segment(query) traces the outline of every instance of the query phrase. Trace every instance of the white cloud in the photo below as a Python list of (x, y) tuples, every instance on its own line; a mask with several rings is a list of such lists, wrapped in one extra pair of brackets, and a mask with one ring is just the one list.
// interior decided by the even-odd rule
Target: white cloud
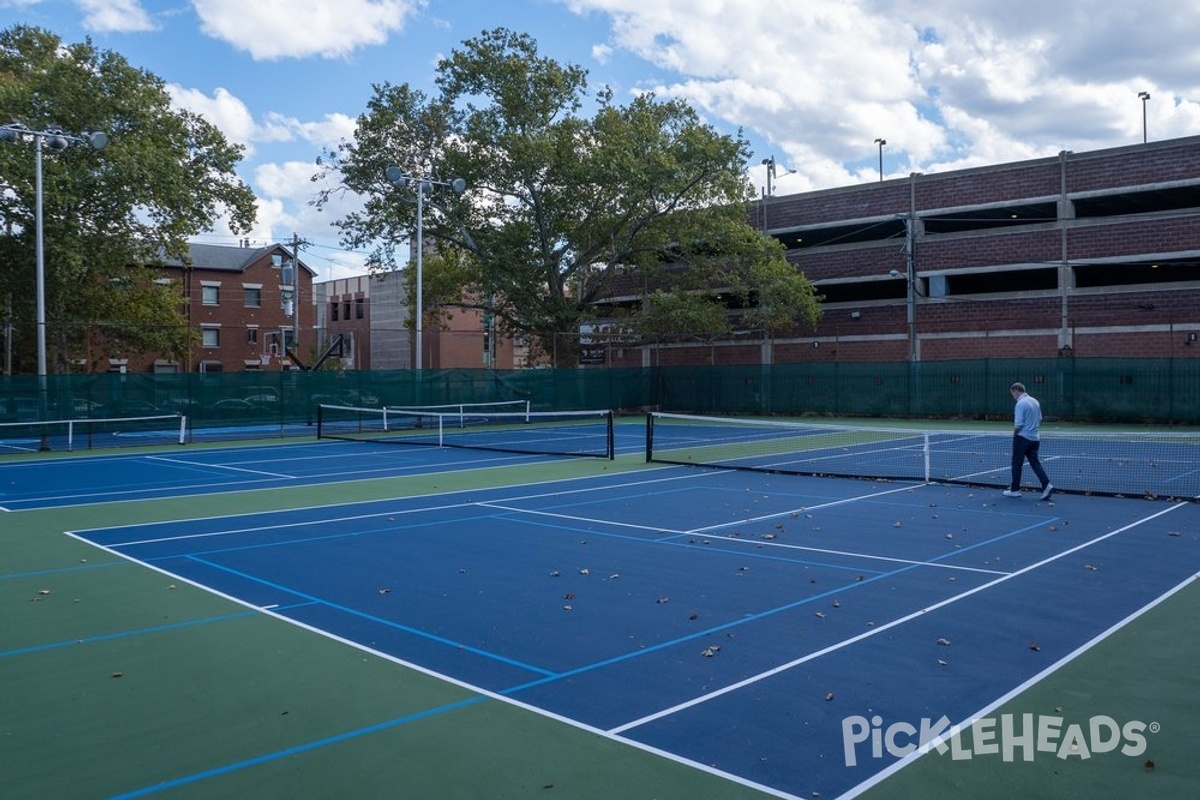
[(360, 47), (383, 44), (391, 33), (401, 30), (407, 17), (421, 5), (421, 0), (278, 0), (193, 0), (194, 7), (201, 20), (204, 33), (249, 53), (255, 60), (270, 60), (316, 56), (327, 58), (345, 57)]
[[(752, 3), (709, 0), (563, 0), (579, 16), (607, 14), (611, 20), (609, 40), (592, 46), (598, 62), (618, 64), (624, 51), (656, 66), (666, 78), (636, 88), (685, 99), (724, 129), (743, 127), (768, 142), (780, 166), (799, 170), (778, 184), (781, 192), (836, 186), (877, 176), (876, 138), (886, 138), (885, 172), (891, 176), (1050, 155), (1063, 149), (1080, 150), (1135, 143), (1141, 136), (1140, 90), (1151, 90), (1147, 124), (1156, 138), (1196, 134), (1200, 108), (1200, 50), (1193, 45), (1198, 12), (1167, 0), (1143, 0), (1135, 5), (1089, 0), (1068, 3), (1016, 0), (1001, 4), (976, 0), (761, 0)], [(1146, 20), (1174, 20), (1169, 24), (1149, 24)], [(753, 170), (760, 185), (766, 172)]]
[(356, 119), (348, 115), (340, 113), (327, 114), (320, 120), (313, 122), (306, 122), (274, 112), (268, 112), (259, 130), (258, 137), (259, 141), (286, 141), (298, 139), (311, 143), (319, 147), (332, 148), (344, 139), (352, 140), (356, 127)]
[(166, 88), (174, 106), (198, 114), (220, 130), (227, 140), (244, 145), (248, 154), (253, 152), (253, 143), (256, 138), (257, 128), (252, 113), (245, 103), (225, 89), (218, 87), (210, 97), (200, 90), (186, 88), (170, 83)]
[(102, 33), (123, 32), (139, 32), (153, 30), (157, 27), (149, 15), (137, 0), (76, 0), (76, 4), (84, 14), (83, 24), (86, 29)]

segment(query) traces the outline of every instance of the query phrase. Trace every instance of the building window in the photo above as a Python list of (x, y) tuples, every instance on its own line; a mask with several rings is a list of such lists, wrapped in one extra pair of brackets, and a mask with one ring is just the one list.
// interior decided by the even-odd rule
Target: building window
[(206, 283), (201, 285), (201, 297), (202, 305), (209, 306), (214, 306), (219, 305), (219, 284), (210, 284)]
[(343, 320), (351, 320), (351, 304), (349, 300), (346, 300), (343, 305)]
[(215, 348), (219, 346), (219, 328), (213, 327), (201, 327), (201, 343), (203, 347), (211, 348)]
[(248, 327), (247, 330), (247, 343), (252, 345), (257, 344), (258, 340), (258, 327)]
[(261, 308), (262, 290), (260, 286), (248, 286), (244, 286), (244, 305), (248, 308)]
[(355, 298), (355, 319), (364, 319), (364, 298)]
[(339, 303), (335, 301), (331, 303), (331, 321), (339, 321)]

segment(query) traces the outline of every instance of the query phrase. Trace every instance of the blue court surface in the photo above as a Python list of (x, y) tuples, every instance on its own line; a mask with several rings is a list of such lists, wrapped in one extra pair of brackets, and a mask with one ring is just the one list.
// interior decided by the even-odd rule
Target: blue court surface
[[(336, 492), (324, 492), (307, 508), (72, 531), (73, 536), (299, 625), (604, 735), (641, 745), (783, 797), (848, 796), (897, 762), (895, 756), (872, 757), (866, 744), (849, 760), (842, 723), (853, 716), (919, 723), (924, 718), (966, 720), (1064, 660), (1196, 574), (1200, 563), (1200, 508), (1196, 504), (1063, 495), (1052, 502), (1003, 498), (994, 489), (761, 474), (667, 466), (555, 481), (366, 502), (338, 503)], [(102, 488), (113, 464), (92, 457), (62, 486), (26, 465), (0, 467), (5, 507), (77, 503), (101, 493), (133, 498), (203, 491), (202, 486), (270, 487), (518, 463), (522, 456), (324, 444), (158, 455), (120, 461), (125, 489)]]

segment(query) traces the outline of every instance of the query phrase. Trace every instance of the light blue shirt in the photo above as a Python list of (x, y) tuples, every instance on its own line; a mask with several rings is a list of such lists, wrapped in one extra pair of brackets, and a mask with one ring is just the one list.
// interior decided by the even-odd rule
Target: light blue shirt
[(1014, 415), (1014, 425), (1015, 433), (1030, 441), (1038, 441), (1040, 424), (1042, 417), (1039, 401), (1027, 393), (1022, 393), (1016, 400)]

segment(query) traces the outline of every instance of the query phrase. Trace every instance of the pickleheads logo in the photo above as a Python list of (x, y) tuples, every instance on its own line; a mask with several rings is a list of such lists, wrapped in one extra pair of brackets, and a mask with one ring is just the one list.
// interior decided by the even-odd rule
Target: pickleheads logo
[(953, 760), (967, 760), (977, 756), (1000, 756), (1006, 762), (1014, 761), (1019, 752), (1021, 760), (1033, 761), (1037, 753), (1047, 753), (1061, 759), (1073, 758), (1088, 759), (1092, 754), (1118, 751), (1124, 755), (1134, 757), (1144, 753), (1147, 745), (1146, 733), (1155, 734), (1161, 729), (1157, 722), (1128, 721), (1123, 724), (1106, 715), (1092, 716), (1085, 724), (1073, 723), (1064, 726), (1065, 717), (1028, 714), (1018, 716), (1004, 714), (997, 718), (979, 718), (966, 726), (954, 725), (944, 716), (935, 721), (923, 717), (918, 727), (906, 722), (894, 722), (885, 727), (880, 716), (867, 717), (856, 715), (842, 719), (842, 733), (846, 767), (856, 766), (858, 759), (858, 746), (869, 741), (871, 758), (882, 758), (884, 753), (897, 757), (935, 749), (943, 755), (950, 751)]

